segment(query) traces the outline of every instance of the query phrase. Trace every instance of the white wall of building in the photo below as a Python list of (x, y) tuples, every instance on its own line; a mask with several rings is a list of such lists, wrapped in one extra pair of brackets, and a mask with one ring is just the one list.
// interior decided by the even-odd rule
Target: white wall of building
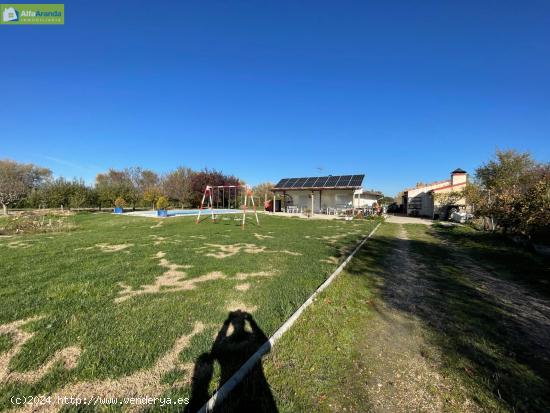
[(285, 193), (292, 198), (291, 204), (300, 208), (311, 208), (312, 203), (311, 198), (312, 191), (314, 198), (314, 210), (318, 211), (322, 209), (343, 207), (352, 205), (353, 197), (353, 190), (325, 190), (321, 191), (301, 190), (290, 190)]
[(451, 173), (451, 179), (435, 182), (431, 184), (420, 187), (407, 190), (408, 194), (407, 213), (409, 214), (417, 212), (418, 215), (427, 216), (432, 216), (438, 210), (434, 211), (435, 206), (434, 205), (434, 198), (430, 191), (440, 192), (442, 191), (447, 192), (464, 189), (464, 185), (467, 181), (467, 173)]
[[(352, 207), (359, 208), (370, 207), (381, 196), (377, 194), (367, 193), (362, 193), (360, 198), (356, 195), (354, 199), (354, 189), (347, 190), (331, 190), (313, 191), (314, 197), (314, 211), (326, 210), (328, 208), (339, 208)], [(292, 198), (292, 205), (302, 208), (311, 208), (311, 190), (290, 190), (285, 193)]]

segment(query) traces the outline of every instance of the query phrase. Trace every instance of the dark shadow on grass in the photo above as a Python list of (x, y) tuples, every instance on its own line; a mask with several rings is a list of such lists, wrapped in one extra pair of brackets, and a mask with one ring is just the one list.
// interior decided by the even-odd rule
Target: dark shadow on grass
[[(413, 235), (411, 240), (377, 236), (352, 261), (347, 271), (358, 276), (371, 274), (383, 304), (422, 320), (429, 330), (429, 342), (441, 349), (448, 367), (455, 370), (467, 382), (474, 382), (492, 394), (495, 400), (500, 400), (512, 410), (518, 412), (550, 412), (550, 298), (545, 291), (524, 287), (529, 283), (548, 276), (548, 262), (541, 262), (537, 257), (529, 261), (525, 256), (482, 237), (475, 240), (484, 244), (485, 254), (470, 251), (467, 246), (461, 246), (460, 234), (453, 232), (450, 243), (441, 243), (433, 239)], [(523, 267), (511, 266), (508, 272), (498, 270), (503, 262), (513, 262), (514, 256), (523, 263)], [(444, 229), (411, 229), (412, 232), (432, 231), (431, 236), (445, 237)], [(470, 393), (474, 401), (478, 395)], [(523, 280), (521, 270), (527, 275)]]
[[(184, 412), (193, 413), (199, 410), (210, 397), (209, 386), (213, 376), (215, 362), (219, 363), (220, 369), (220, 386), (224, 384), (268, 339), (249, 313), (238, 310), (229, 313), (213, 344), (210, 352), (201, 354), (196, 360), (192, 379), (192, 391), (189, 403)], [(214, 412), (259, 412), (274, 413), (278, 411), (269, 385), (265, 377), (262, 366), (261, 361), (256, 364), (239, 385), (230, 393), (228, 397), (220, 406), (216, 406)]]

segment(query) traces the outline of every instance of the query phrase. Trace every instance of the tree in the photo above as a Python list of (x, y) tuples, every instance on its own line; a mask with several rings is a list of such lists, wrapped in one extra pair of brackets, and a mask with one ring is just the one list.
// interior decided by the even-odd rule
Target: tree
[(154, 171), (148, 170), (141, 170), (140, 177), (138, 182), (138, 186), (140, 193), (141, 198), (148, 204), (152, 204), (153, 208), (155, 203), (158, 199), (163, 193), (161, 186), (161, 181), (158, 175)]
[(146, 189), (151, 188), (158, 188), (160, 185), (160, 178), (158, 174), (153, 171), (149, 170), (142, 170), (141, 173), (141, 177), (139, 182), (139, 186), (143, 193)]
[(74, 180), (71, 184), (71, 193), (68, 200), (69, 202), (68, 204), (70, 208), (81, 208), (85, 206), (91, 206), (93, 199), (91, 195), (91, 189), (81, 180)]
[(134, 208), (139, 198), (139, 192), (132, 179), (130, 170), (119, 171), (114, 169), (109, 169), (107, 173), (98, 174), (96, 177), (96, 189), (101, 203), (109, 206), (113, 205), (116, 198), (121, 197), (130, 202)]
[(496, 225), (505, 232), (521, 233), (529, 236), (538, 227), (543, 224), (537, 219), (533, 220), (532, 216), (537, 209), (545, 205), (545, 189), (550, 176), (548, 164), (539, 164), (527, 153), (522, 153), (512, 150), (506, 151), (497, 151), (494, 159), (483, 165), (476, 170), (474, 182), (466, 186), (465, 193), (467, 202), (473, 206), (475, 215), (481, 217), (489, 217), (493, 223), (492, 228)]
[(263, 202), (267, 199), (268, 200), (273, 198), (273, 194), (272, 190), (274, 186), (275, 185), (271, 182), (266, 182), (258, 184), (254, 187), (253, 188), (254, 196), (259, 198), (261, 202)]
[[(62, 206), (70, 208), (80, 208), (91, 203), (92, 199), (90, 195), (91, 189), (87, 187), (83, 180), (73, 179), (73, 181), (69, 181), (61, 177), (54, 180), (51, 180), (43, 184), (38, 190), (36, 195), (32, 195), (38, 200), (38, 206), (46, 206), (52, 208), (58, 208)], [(35, 200), (33, 204), (37, 203)]]
[(23, 164), (10, 160), (0, 160), (0, 204), (2, 205), (4, 215), (7, 215), (7, 210), (8, 206), (20, 201), (34, 189), (38, 187), (42, 182), (51, 177), (51, 170), (31, 164)]
[(450, 206), (452, 205), (456, 205), (460, 200), (464, 198), (464, 193), (460, 191), (452, 191), (444, 193), (438, 192), (433, 194), (434, 199), (435, 203), (442, 207)]
[(155, 204), (159, 198), (163, 195), (161, 190), (159, 188), (155, 187), (150, 187), (144, 191), (143, 197), (144, 201), (145, 201), (151, 204), (154, 209), (155, 205)]
[(520, 228), (521, 232), (535, 239), (540, 239), (546, 243), (550, 241), (550, 165), (538, 167), (533, 173), (535, 182), (524, 194), (517, 206), (520, 212)]
[(156, 208), (159, 210), (164, 210), (168, 208), (169, 204), (169, 202), (167, 198), (161, 195), (156, 203)]
[(42, 204), (50, 208), (57, 208), (61, 206), (68, 207), (69, 201), (71, 194), (72, 190), (70, 182), (61, 177), (47, 183), (39, 189), (40, 194), (41, 204)]
[(180, 203), (181, 207), (183, 208), (191, 206), (193, 201), (193, 196), (191, 184), (191, 176), (194, 172), (190, 169), (182, 166), (164, 176), (162, 180), (162, 188), (167, 197)]
[(115, 207), (119, 208), (123, 208), (127, 203), (124, 198), (120, 197), (117, 197), (114, 202)]
[(236, 186), (242, 185), (242, 182), (237, 177), (230, 175), (224, 175), (221, 171), (205, 169), (198, 172), (194, 172), (190, 175), (192, 195), (192, 204), (195, 206), (199, 206), (204, 190), (207, 185), (216, 186), (220, 186), (224, 185), (231, 186), (231, 185)]

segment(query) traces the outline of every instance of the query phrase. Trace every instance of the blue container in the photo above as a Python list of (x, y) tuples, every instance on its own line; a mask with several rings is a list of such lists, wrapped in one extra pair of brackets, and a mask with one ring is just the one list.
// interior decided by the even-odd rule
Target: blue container
[(115, 207), (114, 209), (114, 213), (117, 214), (122, 214), (123, 212), (123, 208), (121, 207)]
[(168, 217), (168, 211), (166, 210), (157, 210), (157, 216), (160, 217)]

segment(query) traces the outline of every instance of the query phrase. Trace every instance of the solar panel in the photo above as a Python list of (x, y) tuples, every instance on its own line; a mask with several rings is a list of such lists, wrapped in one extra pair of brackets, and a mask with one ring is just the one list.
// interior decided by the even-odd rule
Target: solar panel
[(330, 176), (328, 180), (326, 182), (324, 186), (327, 187), (334, 187), (338, 181), (340, 177), (338, 176)]
[(361, 186), (364, 178), (364, 175), (353, 175), (349, 183), (349, 186), (354, 186), (358, 187)]
[(335, 186), (341, 187), (345, 186), (349, 186), (349, 183), (353, 176), (354, 175), (346, 175), (344, 176), (340, 176), (338, 181), (336, 185)]
[(304, 188), (340, 188), (359, 187), (361, 186), (365, 175), (345, 175), (341, 176), (308, 177), (298, 178), (285, 178), (280, 180), (275, 187), (279, 189)]
[(314, 182), (318, 180), (318, 177), (310, 177), (312, 178), (307, 178), (307, 179), (303, 185), (303, 187), (314, 187)]
[(327, 181), (329, 177), (319, 177), (317, 181), (315, 183), (315, 187), (324, 187), (326, 182)]
[(299, 179), (297, 178), (292, 178), (290, 179), (289, 179), (285, 185), (285, 188), (289, 188), (293, 187), (296, 182)]
[(286, 183), (287, 183), (289, 179), (287, 178), (283, 179), (281, 179), (275, 186), (275, 188), (284, 188)]
[(298, 178), (293, 186), (293, 187), (297, 188), (306, 186), (304, 185), (308, 178)]

